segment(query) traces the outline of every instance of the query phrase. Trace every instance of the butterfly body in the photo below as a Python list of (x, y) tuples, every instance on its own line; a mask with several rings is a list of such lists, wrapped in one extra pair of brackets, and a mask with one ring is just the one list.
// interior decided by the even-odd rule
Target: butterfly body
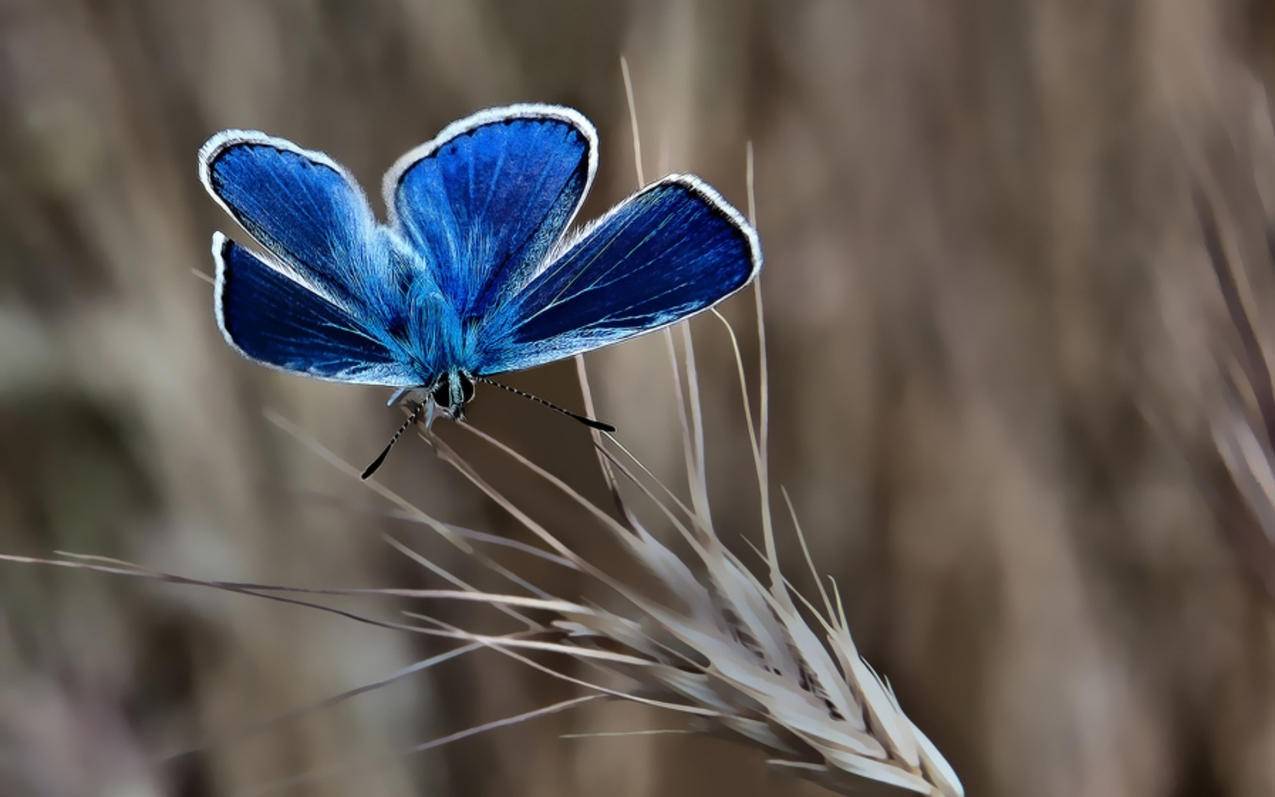
[(564, 235), (592, 181), (596, 165), (596, 135), (586, 119), (570, 109), (540, 105), (520, 105), (483, 112), (449, 126), (433, 140), (404, 155), (384, 178), (388, 223), (378, 221), (362, 191), (344, 169), (324, 155), (257, 132), (227, 131), (213, 137), (200, 151), (200, 176), (207, 189), (263, 249), (260, 255), (219, 233), (214, 236), (217, 320), (227, 342), (245, 356), (268, 366), (321, 379), (391, 387), (452, 417), (460, 419), (477, 383), (497, 374), (551, 362), (660, 328), (711, 306), (753, 279), (762, 262), (755, 232), (718, 194), (695, 178), (675, 175), (648, 186), (572, 237)]

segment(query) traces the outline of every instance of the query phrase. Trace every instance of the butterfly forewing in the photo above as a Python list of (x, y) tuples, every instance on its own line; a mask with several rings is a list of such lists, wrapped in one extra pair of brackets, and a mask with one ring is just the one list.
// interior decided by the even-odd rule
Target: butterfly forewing
[(438, 285), (463, 320), (483, 316), (493, 304), (526, 281), (559, 238), (576, 211), (591, 181), (595, 162), (596, 140), (592, 127), (581, 115), (567, 109), (544, 106), (517, 106), (469, 118), (445, 130), (437, 139), (406, 155), (386, 176), (385, 191), (392, 222), (426, 259)]
[(621, 341), (667, 325), (709, 307), (745, 285), (760, 266), (760, 252), (754, 232), (722, 198), (694, 178), (675, 175), (650, 186), (617, 207), (555, 259), (513, 299), (495, 311), (482, 328), (477, 359), (478, 373), (494, 373), (531, 367)]
[(357, 303), (360, 290), (370, 279), (385, 280), (383, 256), (368, 250), (377, 245), (376, 222), (362, 192), (343, 169), (322, 154), (304, 150), (290, 142), (254, 132), (227, 131), (211, 139), (200, 153), (200, 174), (210, 192), (256, 240), (294, 274), (332, 300), (349, 307)]

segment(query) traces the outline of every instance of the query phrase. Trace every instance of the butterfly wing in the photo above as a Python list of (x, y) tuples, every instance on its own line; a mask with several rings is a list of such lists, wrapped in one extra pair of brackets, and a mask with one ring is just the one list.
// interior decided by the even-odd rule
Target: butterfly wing
[(252, 131), (227, 130), (207, 141), (199, 155), (199, 176), (209, 192), (286, 270), (333, 302), (348, 308), (360, 305), (377, 286), (390, 280), (390, 268), (411, 265), (372, 250), (383, 243), (374, 217), (360, 188), (344, 169), (321, 153), (304, 150), (291, 142)]
[(227, 342), (244, 356), (265, 365), (318, 378), (345, 382), (394, 386), (413, 386), (421, 381), (387, 345), (368, 332), (349, 312), (261, 259), (247, 249), (218, 233), (213, 237), (213, 253), (216, 264), (215, 307), (218, 324)]
[(712, 306), (749, 282), (761, 268), (761, 253), (755, 230), (713, 190), (693, 177), (673, 175), (644, 189), (612, 210), (559, 255), (518, 294), (495, 311), (481, 329), (474, 366), (477, 373), (490, 374), (536, 366), (627, 339), (663, 327)]
[(544, 105), (517, 105), (483, 112), (448, 126), (437, 138), (403, 156), (385, 177), (384, 192), (391, 223), (427, 261), (439, 288), (448, 297), (462, 320), (479, 317), (523, 286), (560, 237), (582, 201), (596, 169), (596, 132), (585, 118), (571, 109)]

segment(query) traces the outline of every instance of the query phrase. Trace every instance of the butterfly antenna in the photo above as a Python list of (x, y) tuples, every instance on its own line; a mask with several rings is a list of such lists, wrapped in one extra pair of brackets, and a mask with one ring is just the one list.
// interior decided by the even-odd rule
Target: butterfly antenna
[(611, 425), (568, 410), (545, 399), (522, 390), (485, 377), (475, 377), (476, 381), (492, 385), (524, 398), (529, 399), (560, 413), (572, 418), (581, 423), (591, 428), (606, 432), (615, 432), (616, 428)]
[(376, 458), (363, 472), (361, 478), (365, 480), (372, 476), (385, 461), (392, 448), (406, 430), (416, 423), (425, 406), (423, 403), (417, 405), (411, 414), (403, 423), (393, 435), (381, 453)]

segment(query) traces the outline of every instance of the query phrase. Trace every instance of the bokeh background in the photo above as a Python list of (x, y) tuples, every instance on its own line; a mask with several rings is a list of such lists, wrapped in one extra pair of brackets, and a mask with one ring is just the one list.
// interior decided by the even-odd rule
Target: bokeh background
[[(693, 171), (745, 205), (745, 142), (754, 141), (773, 397), (773, 472), (790, 490), (821, 568), (837, 577), (857, 643), (976, 795), (1268, 795), (1275, 792), (1275, 572), (1260, 507), (1236, 491), (1214, 443), (1219, 424), (1246, 418), (1233, 360), (1237, 338), (1201, 237), (1198, 207), (1211, 208), (1262, 340), (1275, 288), (1266, 241), (1275, 157), (1268, 92), (1275, 83), (1275, 9), (1266, 0), (1040, 2), (404, 2), (0, 0), (0, 551), (44, 556), (56, 549), (117, 556), (188, 575), (322, 586), (441, 586), (378, 538), (387, 530), (459, 573), (479, 579), (474, 563), (420, 529), (385, 516), (385, 504), (264, 419), (270, 408), (358, 465), (376, 452), (398, 420), (378, 390), (317, 383), (253, 367), (220, 341), (205, 281), (211, 232), (238, 233), (195, 179), (195, 150), (219, 128), (258, 128), (331, 153), (378, 195), (380, 174), (402, 152), (469, 112), (521, 100), (572, 104), (594, 120), (601, 136), (600, 171), (583, 216), (594, 216), (633, 190), (636, 180), (619, 55), (632, 64), (646, 175)], [(0, 793), (16, 795), (227, 795), (357, 754), (391, 750), (563, 698), (570, 689), (492, 653), (478, 654), (251, 737), (245, 725), (380, 677), (445, 646), (290, 606), (203, 589), (8, 564), (0, 566)], [(560, 740), (560, 733), (668, 727), (660, 714), (608, 705), (495, 732), (410, 758), (391, 758), (299, 790), (308, 794), (746, 795), (822, 793), (768, 771), (753, 749), (686, 735)], [(652, 468), (680, 487), (680, 441), (663, 342), (655, 336), (589, 357), (601, 409)], [(716, 510), (729, 538), (758, 535), (734, 362), (719, 324), (695, 320)], [(528, 403), (484, 390), (470, 418), (596, 497), (603, 494), (584, 431)], [(519, 535), (515, 525), (412, 438), (392, 455), (383, 481), (438, 517), (493, 533)], [(487, 457), (483, 470), (589, 551), (590, 529), (517, 471)], [(580, 400), (570, 363), (516, 376), (516, 384), (572, 406)], [(483, 608), (439, 608), (444, 618), (479, 629), (499, 625)], [(755, 373), (750, 301), (728, 304)], [(547, 570), (534, 575), (569, 598), (584, 588)], [(155, 769), (154, 756), (204, 744), (203, 751)], [(446, 427), (440, 433), (466, 451), (469, 439)]]

